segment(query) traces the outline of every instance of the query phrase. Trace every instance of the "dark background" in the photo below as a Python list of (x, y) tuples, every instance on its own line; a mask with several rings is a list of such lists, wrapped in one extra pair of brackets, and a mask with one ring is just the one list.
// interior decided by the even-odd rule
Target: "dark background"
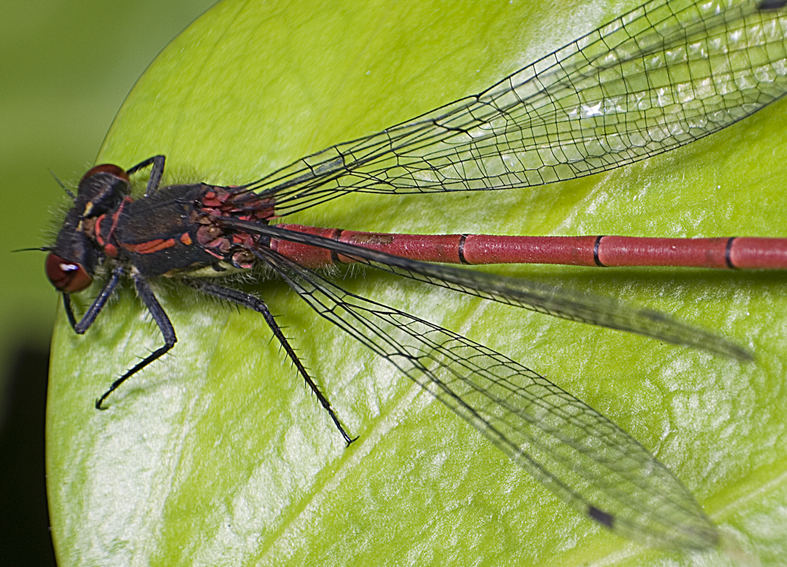
[(137, 0), (133, 2), (88, 0), (79, 3), (56, 0), (6, 3), (0, 25), (0, 190), (2, 209), (0, 256), (2, 264), (0, 303), (0, 452), (2, 463), (0, 470), (0, 555), (6, 565), (54, 565), (54, 555), (49, 535), (44, 472), (44, 423), (49, 341), (58, 298), (43, 274), (44, 252), (11, 252), (15, 249), (48, 245), (57, 222), (54, 204), (62, 201), (61, 192), (51, 173), (72, 186), (92, 163), (116, 112), (139, 75), (167, 43), (212, 4), (215, 0)]

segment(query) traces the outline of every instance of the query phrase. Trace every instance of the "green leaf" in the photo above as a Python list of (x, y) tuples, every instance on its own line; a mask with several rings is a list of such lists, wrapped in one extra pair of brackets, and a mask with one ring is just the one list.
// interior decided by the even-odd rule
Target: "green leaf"
[[(181, 286), (163, 284), (156, 290), (180, 338), (172, 353), (130, 380), (111, 399), (108, 411), (94, 411), (93, 402), (117, 376), (161, 342), (157, 330), (127, 285), (83, 337), (74, 335), (61, 315), (54, 338), (47, 427), (49, 496), (56, 550), (61, 564), (261, 564), (614, 564), (717, 563), (752, 557), (771, 564), (787, 553), (781, 526), (787, 493), (784, 375), (787, 357), (784, 275), (661, 269), (613, 270), (513, 266), (488, 268), (492, 272), (541, 279), (654, 307), (753, 348), (758, 360), (747, 365), (688, 349), (477, 301), (382, 274), (352, 272), (340, 284), (352, 291), (406, 310), (464, 334), (534, 368), (611, 418), (644, 444), (686, 484), (722, 531), (726, 547), (700, 556), (654, 550), (620, 539), (571, 511), (471, 428), (393, 369), (315, 315), (280, 281), (249, 285), (269, 302), (299, 353), (357, 441), (349, 449), (274, 342), (261, 317), (199, 297)], [(544, 6), (531, 3), (371, 4), (222, 2), (180, 35), (143, 75), (121, 110), (101, 151), (101, 160), (127, 167), (155, 153), (167, 154), (166, 182), (245, 183), (310, 152), (383, 128), (484, 87), (634, 5), (599, 1)], [(784, 102), (687, 148), (603, 175), (547, 187), (498, 193), (400, 197), (352, 196), (306, 212), (296, 221), (353, 229), (419, 232), (481, 232), (514, 234), (781, 235), (785, 217)], [(89, 293), (77, 303), (81, 313), (94, 295)]]

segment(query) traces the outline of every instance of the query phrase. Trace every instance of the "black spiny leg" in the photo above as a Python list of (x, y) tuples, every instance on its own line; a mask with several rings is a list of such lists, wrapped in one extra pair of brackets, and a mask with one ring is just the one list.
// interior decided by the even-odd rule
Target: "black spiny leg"
[(164, 344), (146, 357), (113, 382), (109, 388), (94, 404), (97, 409), (104, 409), (102, 405), (108, 397), (114, 391), (130, 377), (160, 357), (172, 348), (177, 340), (173, 325), (143, 277), (134, 273), (133, 277), (138, 295), (150, 313), (160, 330), (164, 339)]
[(93, 323), (113, 293), (119, 281), (120, 277), (124, 274), (124, 270), (123, 266), (116, 266), (99, 294), (83, 315), (79, 322), (77, 322), (74, 315), (70, 298), (70, 294), (63, 292), (63, 298), (64, 308), (70, 324), (77, 334), (84, 334)]
[(349, 436), (335, 413), (328, 400), (322, 393), (308, 373), (263, 300), (255, 296), (237, 290), (200, 281), (189, 280), (189, 285), (203, 292), (248, 308), (262, 314), (266, 322), (296, 368), (328, 414), (347, 445), (356, 439)]
[(146, 159), (127, 170), (126, 173), (130, 175), (139, 170), (152, 164), (150, 175), (144, 196), (149, 196), (158, 189), (163, 174), (165, 163), (165, 155), (157, 155)]

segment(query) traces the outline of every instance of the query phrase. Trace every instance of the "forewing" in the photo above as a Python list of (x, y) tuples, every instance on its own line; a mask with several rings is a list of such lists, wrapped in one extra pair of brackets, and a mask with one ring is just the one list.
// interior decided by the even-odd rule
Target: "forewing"
[(340, 144), (299, 160), (246, 187), (273, 196), (278, 216), (282, 217), (349, 193), (362, 192), (393, 194), (505, 189), (546, 184), (601, 172), (682, 146), (730, 125), (782, 97), (787, 89), (787, 9), (759, 9), (760, 1), (712, 0), (654, 0), (620, 17), (509, 76), (478, 95), (467, 97), (375, 134)]

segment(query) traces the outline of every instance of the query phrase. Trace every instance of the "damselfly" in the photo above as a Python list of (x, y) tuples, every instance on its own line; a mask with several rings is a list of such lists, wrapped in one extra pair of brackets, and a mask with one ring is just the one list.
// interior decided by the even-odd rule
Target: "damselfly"
[[(568, 242), (465, 235), (431, 237), (349, 232), (281, 223), (281, 219), (349, 193), (401, 194), (511, 189), (571, 179), (615, 168), (681, 146), (730, 125), (782, 97), (787, 87), (786, 15), (779, 2), (649, 2), (478, 93), (377, 133), (328, 148), (253, 182), (229, 187), (205, 183), (159, 187), (165, 158), (156, 155), (126, 170), (109, 164), (95, 166), (82, 178), (77, 195), (47, 260), (47, 275), (63, 295), (68, 320), (79, 334), (89, 329), (123, 277), (132, 278), (139, 296), (161, 330), (165, 343), (117, 379), (96, 403), (99, 408), (122, 383), (175, 346), (175, 331), (148, 282), (160, 276), (175, 279), (199, 291), (259, 311), (348, 444), (352, 440), (334, 409), (300, 361), (262, 299), (231, 286), (233, 273), (265, 269), (281, 277), (316, 311), (391, 363), (469, 422), (575, 509), (618, 533), (655, 545), (703, 548), (716, 543), (716, 530), (681, 483), (641, 445), (602, 415), (527, 367), (460, 335), (398, 310), (348, 292), (312, 268), (338, 262), (357, 262), (398, 275), (561, 317), (629, 331), (742, 359), (751, 355), (735, 344), (652, 311), (632, 308), (608, 299), (576, 294), (520, 279), (510, 279), (423, 261), (485, 263), (550, 259), (543, 246), (551, 246), (568, 263), (784, 268), (787, 264), (785, 239), (732, 239), (684, 242), (594, 237)], [(98, 271), (109, 273), (102, 291), (78, 322), (71, 307), (70, 294), (87, 288)], [(144, 197), (131, 198), (129, 176), (150, 166), (151, 172)], [(636, 263), (627, 261), (626, 248), (635, 248)]]

